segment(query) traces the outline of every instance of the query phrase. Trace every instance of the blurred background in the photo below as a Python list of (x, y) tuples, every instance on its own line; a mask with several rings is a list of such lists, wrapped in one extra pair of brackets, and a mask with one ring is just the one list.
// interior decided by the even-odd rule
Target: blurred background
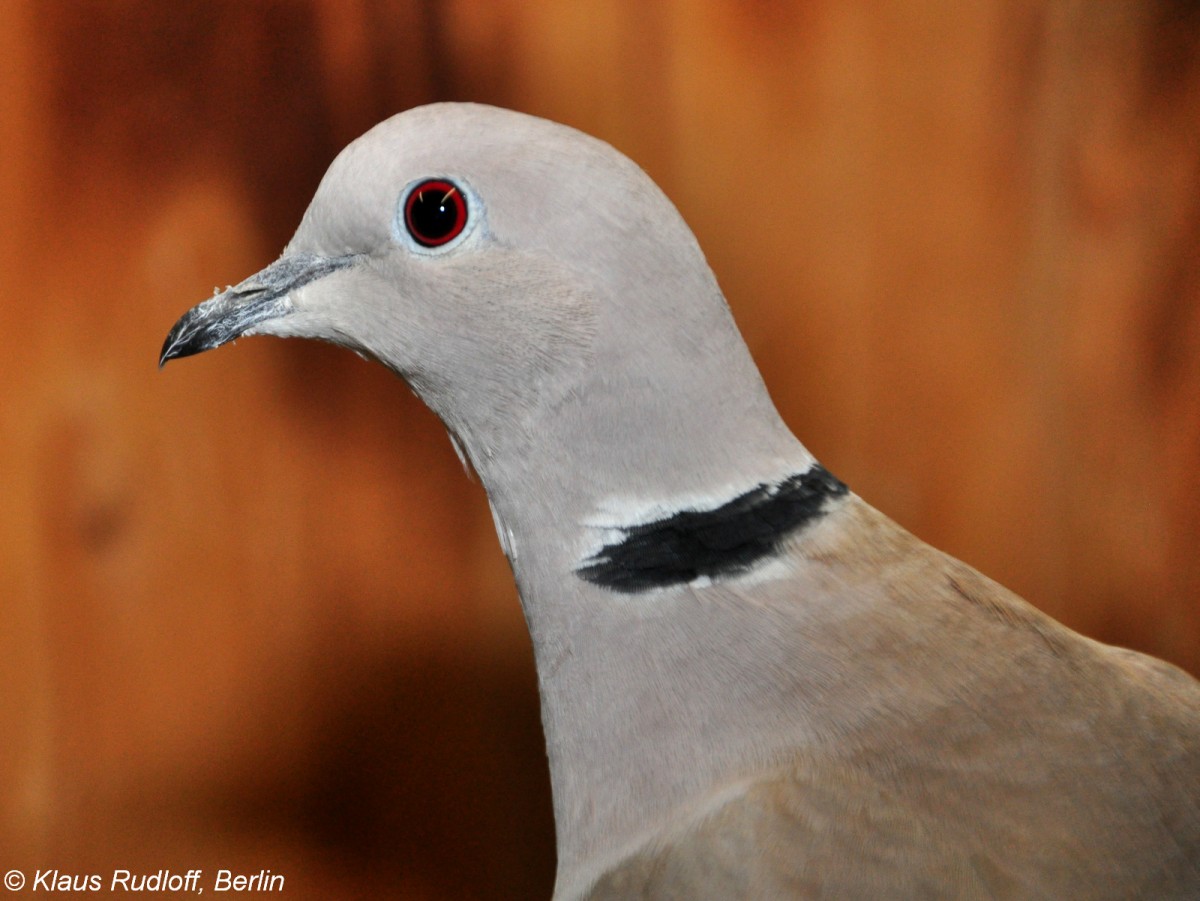
[(1200, 11), (1196, 0), (983, 0), (979, 2), (700, 0), (255, 0), (1, 0), (0, 30), (0, 867), (78, 872), (204, 868), (283, 873), (289, 898), (548, 898), (553, 876), (552, 821), (529, 642), (479, 485), (465, 477), (438, 422), (384, 369), (324, 345), (257, 339), (155, 371), (161, 339), (185, 308), (270, 262), (284, 246), (334, 153), (380, 118), (438, 98), (486, 101), (557, 119), (599, 135), (636, 160), (666, 189), (698, 234), (785, 419), (814, 453), (861, 495), (919, 535), (984, 570), (1078, 630), (1200, 670)]

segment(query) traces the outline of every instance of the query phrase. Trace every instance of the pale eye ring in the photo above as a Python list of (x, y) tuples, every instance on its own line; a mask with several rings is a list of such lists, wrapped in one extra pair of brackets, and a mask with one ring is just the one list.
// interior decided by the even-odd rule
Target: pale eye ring
[(451, 181), (436, 178), (422, 181), (413, 187), (404, 204), (404, 223), (409, 234), (417, 243), (425, 247), (434, 248), (446, 244), (462, 233), (468, 223), (469, 213), (465, 193)]

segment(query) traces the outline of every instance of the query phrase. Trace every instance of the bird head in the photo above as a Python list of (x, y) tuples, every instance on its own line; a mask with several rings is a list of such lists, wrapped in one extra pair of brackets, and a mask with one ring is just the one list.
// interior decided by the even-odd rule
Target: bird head
[[(608, 436), (627, 450), (649, 442), (647, 423), (675, 423), (683, 414), (713, 429), (725, 414), (766, 399), (761, 383), (696, 240), (670, 201), (635, 164), (603, 142), (565, 126), (511, 111), (473, 104), (434, 104), (394, 115), (349, 145), (331, 164), (289, 245), (277, 262), (188, 311), (172, 328), (162, 349), (160, 364), (254, 334), (332, 341), (380, 361), (402, 376), (443, 420), (475, 463), (505, 449), (518, 454), (535, 439), (577, 428), (592, 447)], [(713, 368), (725, 390), (713, 391)]]

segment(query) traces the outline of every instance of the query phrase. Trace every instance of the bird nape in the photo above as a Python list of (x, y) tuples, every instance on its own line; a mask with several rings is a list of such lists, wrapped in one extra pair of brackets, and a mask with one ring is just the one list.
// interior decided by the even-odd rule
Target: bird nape
[(638, 167), (605, 144), (572, 129), (515, 112), (471, 104), (436, 104), (396, 115), (352, 143), (333, 162), (281, 260), (183, 315), (166, 338), (161, 363), (253, 334), (322, 338), (389, 365), (438, 414), (483, 481), (533, 637), (551, 774), (558, 849), (557, 898), (911, 897), (1200, 898), (1200, 684), (1167, 663), (1081, 638), (973, 569), (920, 542), (830, 477), (781, 422), (695, 239), (670, 202)]

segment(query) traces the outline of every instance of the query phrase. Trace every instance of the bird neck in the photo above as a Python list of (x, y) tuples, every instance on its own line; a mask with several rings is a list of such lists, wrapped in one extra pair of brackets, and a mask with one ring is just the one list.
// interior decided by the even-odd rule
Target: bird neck
[[(745, 702), (731, 692), (749, 687), (762, 698), (783, 690), (774, 677), (786, 652), (770, 633), (777, 622), (746, 605), (735, 587), (682, 578), (633, 593), (587, 579), (586, 564), (616, 533), (687, 511), (711, 511), (756, 491), (765, 492), (815, 468), (813, 458), (773, 414), (734, 421), (675, 414), (666, 407), (634, 429), (627, 410), (591, 403), (586, 422), (570, 410), (561, 410), (553, 433), (509, 459), (492, 458), (478, 465), (514, 572), (535, 651), (554, 798), (561, 884), (576, 881), (638, 839), (638, 830), (664, 822), (711, 787), (751, 768), (751, 762), (773, 752), (763, 734), (793, 745), (804, 730), (801, 717), (791, 724), (736, 714)], [(774, 710), (796, 708), (781, 702)]]

